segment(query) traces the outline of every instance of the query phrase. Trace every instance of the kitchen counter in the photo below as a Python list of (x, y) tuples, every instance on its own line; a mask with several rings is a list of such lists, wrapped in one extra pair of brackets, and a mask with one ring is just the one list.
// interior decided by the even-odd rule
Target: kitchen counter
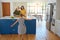
[[(12, 24), (18, 19), (5, 18), (7, 19), (3, 18), (0, 18), (0, 34), (18, 34), (18, 24), (20, 23), (18, 23), (13, 27), (11, 27), (11, 23)], [(36, 19), (31, 19), (33, 20), (25, 20), (26, 30), (26, 34), (36, 34)]]

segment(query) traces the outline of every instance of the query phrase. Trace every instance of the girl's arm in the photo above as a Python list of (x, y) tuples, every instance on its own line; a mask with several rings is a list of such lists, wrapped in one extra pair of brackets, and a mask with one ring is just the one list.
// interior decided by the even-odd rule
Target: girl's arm
[(23, 19), (27, 20), (31, 20), (33, 19), (25, 18)]
[(19, 21), (17, 20), (10, 26), (12, 27)]

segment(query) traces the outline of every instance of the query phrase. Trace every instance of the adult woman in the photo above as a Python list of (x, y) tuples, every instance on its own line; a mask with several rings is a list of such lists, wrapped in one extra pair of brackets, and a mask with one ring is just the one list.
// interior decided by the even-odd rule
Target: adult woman
[(21, 8), (20, 13), (24, 15), (26, 18), (26, 11), (24, 7), (25, 6), (21, 6)]

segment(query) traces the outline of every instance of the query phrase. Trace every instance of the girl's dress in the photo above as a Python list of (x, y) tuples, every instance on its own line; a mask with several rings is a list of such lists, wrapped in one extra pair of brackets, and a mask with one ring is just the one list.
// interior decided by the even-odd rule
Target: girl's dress
[(26, 32), (26, 27), (24, 23), (24, 18), (21, 18), (17, 21), (19, 22), (18, 29), (18, 34), (25, 34)]

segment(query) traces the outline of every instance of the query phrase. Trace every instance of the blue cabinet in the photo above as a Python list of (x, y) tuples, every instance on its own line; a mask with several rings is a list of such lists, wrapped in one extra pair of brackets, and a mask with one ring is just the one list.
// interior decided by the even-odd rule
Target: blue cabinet
[[(11, 27), (11, 23), (12, 24), (17, 20), (15, 19), (0, 19), (0, 34), (18, 34), (18, 24), (19, 24), (18, 22), (15, 26), (14, 24), (14, 27)], [(36, 20), (34, 19), (30, 20), (25, 20), (26, 30), (26, 34), (36, 34)]]
[(36, 34), (36, 20), (26, 20), (25, 23), (27, 30), (26, 28), (26, 33), (29, 34)]

